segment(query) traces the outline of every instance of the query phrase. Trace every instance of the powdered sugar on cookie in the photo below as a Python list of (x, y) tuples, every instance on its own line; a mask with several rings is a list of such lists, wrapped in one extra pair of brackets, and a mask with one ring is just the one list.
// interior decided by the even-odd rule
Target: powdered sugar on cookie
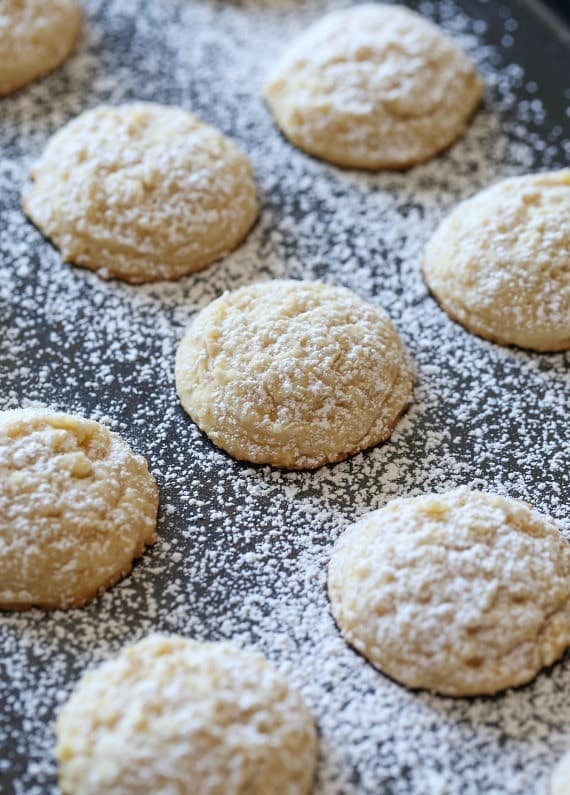
[(380, 3), (359, 5), (327, 15), (291, 44), (266, 85), (264, 95), (282, 130), (295, 144), (309, 153), (343, 166), (377, 169), (384, 168), (403, 168), (430, 159), (458, 137), (481, 98), (483, 87), (472, 62), (453, 42), (427, 20), (403, 7)]
[(385, 311), (366, 303), (350, 290), (307, 281), (273, 280), (227, 293), (200, 312), (178, 348), (176, 363), (177, 389), (182, 405), (215, 443), (239, 459), (293, 469), (308, 469), (337, 461), (387, 439), (412, 398), (412, 369), (408, 354)]
[(116, 277), (134, 283), (174, 278), (202, 269), (237, 246), (249, 230), (258, 215), (258, 205), (252, 171), (247, 159), (229, 140), (196, 117), (181, 110), (152, 103), (133, 103), (117, 107), (99, 107), (82, 115), (63, 128), (51, 139), (42, 156), (32, 169), (33, 184), (24, 196), (23, 205), (27, 214), (60, 249), (64, 260), (89, 267), (107, 278)]
[(570, 349), (570, 169), (557, 172), (525, 176), (502, 181), (460, 204), (440, 226), (426, 247), (423, 267), (428, 284), (447, 312), (473, 331), (489, 339), (542, 351), (556, 351)]
[(456, 696), (489, 694), (530, 681), (540, 669), (559, 659), (570, 645), (570, 547), (553, 522), (524, 503), (495, 495), (461, 488), (450, 492), (392, 501), (381, 510), (373, 512), (346, 530), (335, 547), (329, 567), (328, 588), (334, 615), (347, 640), (382, 671), (409, 686)]
[(36, 606), (51, 609), (81, 606), (129, 572), (132, 563), (155, 538), (158, 492), (143, 458), (135, 455), (120, 438), (98, 423), (79, 417), (30, 409), (0, 412), (0, 608), (21, 609)]
[(84, 677), (57, 720), (57, 755), (61, 769), (60, 782), (63, 792), (70, 795), (99, 795), (103, 792), (160, 795), (175, 792), (186, 795), (310, 795), (316, 761), (317, 741), (313, 718), (297, 692), (260, 654), (246, 653), (228, 643), (198, 643), (176, 636), (154, 635), (122, 651), (120, 655)]
[(78, 0), (3, 0), (0, 10), (0, 96), (8, 94), (21, 88), (31, 81), (43, 76), (61, 64), (73, 48), (79, 35), (81, 24), (81, 12)]

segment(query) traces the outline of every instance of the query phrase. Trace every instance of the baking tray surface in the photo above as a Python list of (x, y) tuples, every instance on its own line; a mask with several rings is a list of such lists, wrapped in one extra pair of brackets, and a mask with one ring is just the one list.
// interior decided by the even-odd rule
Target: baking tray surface
[[(4, 795), (50, 795), (57, 792), (52, 746), (54, 716), (83, 670), (156, 629), (208, 640), (233, 638), (238, 644), (260, 648), (303, 692), (320, 723), (321, 753), (316, 795), (403, 795), (431, 793), (540, 793), (570, 731), (569, 656), (525, 687), (493, 698), (454, 700), (408, 690), (379, 674), (343, 642), (330, 615), (325, 589), (325, 569), (333, 543), (347, 523), (391, 498), (468, 483), (526, 499), (558, 519), (567, 536), (569, 484), (568, 354), (541, 355), (497, 346), (473, 336), (449, 320), (426, 290), (419, 268), (423, 246), (441, 218), (461, 199), (503, 176), (561, 167), (570, 162), (570, 86), (562, 84), (569, 55), (562, 29), (550, 26), (538, 3), (469, 0), (408, 3), (447, 29), (474, 56), (487, 83), (486, 101), (461, 141), (433, 162), (402, 173), (371, 174), (337, 169), (294, 150), (276, 130), (258, 94), (265, 74), (284, 43), (336, 2), (302, 0), (232, 3), (195, 0), (85, 0), (85, 33), (77, 54), (57, 72), (0, 104), (0, 408), (42, 404), (105, 420), (148, 459), (161, 487), (159, 540), (124, 581), (86, 608), (65, 612), (0, 613), (0, 792)], [(352, 288), (363, 297), (386, 308), (410, 349), (418, 372), (413, 405), (390, 442), (339, 464), (303, 474), (239, 464), (212, 446), (177, 405), (172, 361), (178, 340), (195, 312), (226, 290), (269, 277), (317, 278)], [(75, 115), (102, 102), (150, 100), (187, 107), (237, 140), (254, 163), (263, 211), (246, 244), (218, 265), (174, 283), (132, 287), (65, 264), (20, 211), (19, 200), (29, 167), (51, 134)]]

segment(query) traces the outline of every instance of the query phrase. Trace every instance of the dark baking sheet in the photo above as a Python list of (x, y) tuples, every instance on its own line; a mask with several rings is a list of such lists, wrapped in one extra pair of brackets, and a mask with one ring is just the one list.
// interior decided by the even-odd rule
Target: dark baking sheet
[[(422, 246), (439, 219), (458, 200), (502, 175), (567, 166), (570, 152), (568, 33), (538, 2), (414, 2), (409, 5), (432, 17), (470, 48), (489, 84), (486, 102), (464, 139), (438, 160), (404, 174), (371, 175), (334, 169), (293, 150), (277, 133), (257, 94), (273, 53), (309, 20), (332, 6), (325, 2), (223, 2), (88, 0), (84, 40), (76, 56), (57, 73), (0, 104), (0, 365), (1, 409), (36, 402), (106, 420), (148, 458), (161, 486), (160, 541), (123, 583), (83, 610), (59, 613), (0, 614), (0, 792), (4, 795), (46, 795), (56, 792), (51, 726), (58, 707), (84, 669), (155, 629), (257, 646), (286, 671), (303, 691), (318, 719), (322, 739), (317, 795), (401, 793), (539, 793), (570, 729), (568, 656), (526, 688), (495, 698), (454, 701), (405, 690), (375, 672), (341, 642), (328, 612), (323, 576), (330, 549), (345, 523), (394, 496), (470, 483), (526, 498), (555, 516), (568, 533), (568, 355), (538, 355), (496, 346), (473, 337), (448, 320), (428, 294), (418, 272)], [(172, 359), (177, 341), (193, 312), (226, 289), (266, 277), (329, 278), (388, 308), (415, 359), (418, 373), (415, 402), (391, 443), (315, 473), (287, 473), (236, 463), (210, 446), (176, 404)], [(19, 212), (19, 197), (28, 167), (54, 130), (87, 107), (136, 99), (154, 100), (190, 108), (241, 142), (255, 164), (264, 211), (243, 249), (204, 272), (171, 285), (131, 288), (66, 265)]]

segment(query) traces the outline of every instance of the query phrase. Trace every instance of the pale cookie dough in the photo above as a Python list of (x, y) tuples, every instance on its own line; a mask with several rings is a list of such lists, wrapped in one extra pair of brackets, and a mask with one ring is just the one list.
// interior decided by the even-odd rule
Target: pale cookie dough
[(179, 346), (176, 362), (177, 392), (186, 411), (214, 443), (238, 459), (292, 469), (307, 469), (338, 461), (389, 438), (399, 418), (412, 399), (412, 367), (403, 343), (384, 310), (363, 301), (350, 290), (312, 282), (278, 280), (251, 285), (223, 295), (200, 312)]
[(314, 721), (301, 696), (260, 654), (242, 651), (228, 643), (200, 643), (174, 636), (154, 635), (123, 650), (119, 656), (84, 676), (58, 717), (56, 728), (60, 786), (64, 795), (268, 795), (308, 795), (312, 788), (316, 762), (317, 741)]
[(252, 170), (248, 160), (231, 141), (196, 117), (180, 109), (149, 103), (139, 103), (114, 107), (103, 106), (86, 112), (69, 123), (54, 135), (31, 173), (33, 182), (23, 202), (26, 215), (59, 247), (64, 260), (91, 268), (104, 277), (117, 277), (133, 283), (175, 278), (202, 269), (235, 248), (244, 239), (259, 214)]
[(426, 282), (446, 312), (472, 332), (492, 341), (542, 351), (560, 351), (570, 348), (570, 169), (554, 172), (507, 179), (479, 193), (458, 205), (439, 227), (427, 246), (423, 266)]
[(461, 488), (450, 492), (396, 500), (363, 518), (342, 535), (333, 552), (328, 574), (328, 589), (333, 613), (344, 638), (383, 672), (405, 685), (454, 696), (486, 695), (531, 681), (540, 670), (560, 658), (570, 644), (570, 546), (552, 520), (521, 501)]
[(417, 14), (403, 7), (379, 4), (366, 4), (330, 13), (303, 33), (279, 62), (265, 87), (264, 96), (282, 131), (297, 146), (312, 155), (342, 166), (371, 169), (401, 169), (432, 158), (458, 138), (480, 101), (483, 85), (470, 58), (438, 28)]
[(570, 795), (570, 750), (560, 760), (554, 770), (552, 776), (548, 795)]
[(120, 437), (95, 421), (46, 410), (26, 409), (0, 412), (0, 609), (21, 609), (37, 606), (47, 609), (68, 608), (82, 605), (116, 582), (130, 571), (132, 563), (155, 538), (158, 491), (144, 459), (134, 454)]
[(35, 79), (45, 75), (60, 65), (68, 56), (76, 44), (81, 29), (81, 10), (76, 0), (3, 0), (0, 4), (0, 96), (16, 91)]

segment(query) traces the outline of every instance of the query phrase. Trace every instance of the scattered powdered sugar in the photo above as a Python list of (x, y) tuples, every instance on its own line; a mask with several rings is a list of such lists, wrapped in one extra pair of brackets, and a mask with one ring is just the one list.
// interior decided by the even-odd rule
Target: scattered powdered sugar
[[(529, 28), (538, 49), (545, 32), (520, 4), (465, 2), (471, 17), (451, 1), (414, 3), (415, 8), (435, 19), (473, 55), (488, 86), (486, 101), (461, 141), (442, 157), (408, 172), (370, 174), (338, 170), (295, 151), (277, 132), (258, 94), (268, 69), (289, 39), (337, 2), (248, 0), (241, 5), (201, 0), (95, 0), (86, 3), (85, 33), (79, 52), (59, 72), (2, 102), (0, 154), (0, 378), (3, 409), (38, 403), (104, 420), (147, 458), (161, 486), (159, 541), (128, 578), (85, 609), (48, 614), (38, 611), (0, 616), (0, 791), (17, 795), (56, 794), (53, 748), (53, 717), (84, 669), (153, 631), (177, 632), (194, 639), (230, 639), (263, 652), (300, 688), (319, 721), (321, 755), (317, 795), (427, 793), (542, 793), (549, 770), (569, 742), (570, 720), (562, 695), (570, 673), (568, 656), (527, 687), (492, 698), (459, 701), (409, 691), (379, 674), (347, 647), (333, 624), (325, 591), (326, 567), (333, 543), (347, 523), (392, 498), (467, 484), (527, 499), (570, 529), (563, 510), (568, 498), (568, 354), (538, 355), (485, 343), (451, 322), (428, 294), (418, 269), (422, 250), (438, 222), (456, 202), (500, 177), (566, 165), (570, 151), (565, 100), (547, 78), (558, 73), (565, 51), (551, 35), (539, 61), (523, 69)], [(413, 404), (388, 444), (315, 472), (291, 473), (239, 464), (211, 446), (179, 406), (174, 389), (174, 356), (178, 340), (195, 312), (224, 291), (268, 277), (317, 278), (348, 287), (389, 312), (414, 359), (417, 375)], [(66, 265), (21, 213), (19, 199), (29, 168), (56, 129), (86, 108), (135, 99), (182, 105), (234, 138), (250, 156), (257, 175), (262, 217), (243, 246), (221, 263), (178, 282), (133, 287)]]

